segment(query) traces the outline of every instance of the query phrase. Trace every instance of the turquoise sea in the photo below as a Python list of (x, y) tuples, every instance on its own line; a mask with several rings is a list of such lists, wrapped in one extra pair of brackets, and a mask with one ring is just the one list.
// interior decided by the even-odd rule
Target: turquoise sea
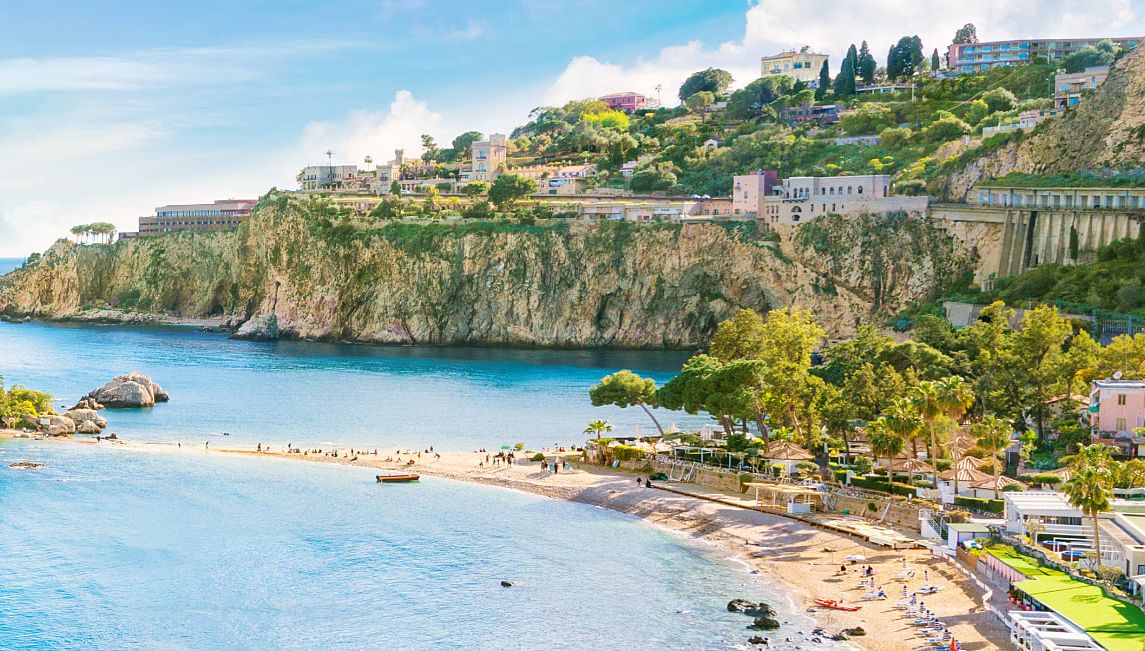
[[(141, 451), (105, 446), (6, 440), (0, 450), (0, 649), (526, 649), (743, 648), (748, 620), (725, 612), (727, 600), (740, 596), (772, 602), (787, 621), (772, 646), (791, 648), (811, 624), (783, 594), (712, 549), (606, 509), (430, 478), (414, 486), (377, 486), (368, 469), (208, 454), (198, 445), (153, 445)], [(391, 348), (287, 342), (256, 344), (180, 328), (134, 328), (0, 323), (0, 371), (7, 380), (47, 390), (67, 404), (116, 373), (141, 369), (169, 389), (173, 400), (148, 411), (108, 411), (112, 430), (135, 442), (201, 441), (215, 432), (230, 431), (226, 444), (334, 442), (365, 447), (428, 446), (459, 450), (521, 440), (531, 445), (575, 442), (588, 419), (607, 416), (620, 432), (651, 428), (640, 411), (591, 408), (584, 387), (607, 372), (626, 366), (664, 379), (684, 354), (484, 349)], [(38, 472), (8, 468), (17, 459), (47, 464)]]

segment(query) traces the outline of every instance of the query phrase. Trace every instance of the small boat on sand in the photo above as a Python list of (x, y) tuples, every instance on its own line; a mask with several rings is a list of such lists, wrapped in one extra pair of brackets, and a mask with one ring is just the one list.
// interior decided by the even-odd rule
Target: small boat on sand
[(814, 599), (814, 603), (819, 606), (831, 609), (853, 612), (861, 609), (861, 606), (855, 605), (844, 605), (841, 601), (826, 599), (820, 599)]
[(419, 475), (415, 474), (396, 474), (394, 475), (377, 475), (376, 479), (378, 483), (405, 483), (417, 481), (419, 480)]

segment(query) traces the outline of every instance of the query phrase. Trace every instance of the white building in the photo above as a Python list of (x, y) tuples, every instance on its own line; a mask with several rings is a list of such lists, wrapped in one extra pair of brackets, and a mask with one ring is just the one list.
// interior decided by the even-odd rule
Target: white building
[(502, 174), (506, 169), (508, 139), (504, 134), (491, 134), (488, 139), (475, 142), (471, 145), (471, 171), (469, 180), (480, 181), (492, 181)]
[(890, 194), (890, 177), (886, 175), (860, 175), (856, 176), (817, 177), (793, 177), (786, 179), (762, 200), (757, 213), (768, 224), (787, 224), (802, 223), (827, 214), (854, 215), (863, 213), (880, 214), (892, 212), (925, 213), (929, 204), (929, 198), (925, 196), (912, 196), (894, 195)]
[(1070, 505), (1064, 494), (1054, 491), (1020, 491), (1018, 492), (1004, 492), (1006, 531), (1021, 535), (1027, 535), (1026, 524), (1032, 521), (1040, 522), (1042, 530), (1038, 535), (1038, 540), (1043, 541), (1061, 538), (1091, 540), (1091, 528), (1086, 524), (1082, 511)]
[(1009, 611), (1010, 640), (1013, 647), (1030, 651), (1100, 651), (1104, 648), (1099, 645), (1081, 629), (1056, 613), (1047, 611)]
[(358, 173), (357, 165), (321, 165), (319, 166), (308, 166), (302, 170), (298, 176), (301, 191), (309, 191), (340, 188), (343, 183), (356, 177)]
[(761, 58), (761, 77), (785, 75), (806, 83), (813, 89), (818, 87), (819, 76), (822, 66), (829, 59), (827, 54), (811, 52), (807, 46), (798, 51), (792, 50)]
[(733, 215), (752, 215), (759, 216), (764, 197), (770, 195), (778, 180), (777, 172), (773, 170), (757, 170), (745, 175), (738, 175), (733, 178)]

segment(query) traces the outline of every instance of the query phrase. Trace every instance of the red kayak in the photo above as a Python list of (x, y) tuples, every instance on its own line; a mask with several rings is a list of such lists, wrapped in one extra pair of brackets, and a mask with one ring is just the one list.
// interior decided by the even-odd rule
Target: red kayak
[(836, 600), (822, 599), (814, 599), (814, 603), (822, 607), (838, 610), (854, 612), (860, 610), (862, 606), (852, 605), (845, 605), (841, 602)]

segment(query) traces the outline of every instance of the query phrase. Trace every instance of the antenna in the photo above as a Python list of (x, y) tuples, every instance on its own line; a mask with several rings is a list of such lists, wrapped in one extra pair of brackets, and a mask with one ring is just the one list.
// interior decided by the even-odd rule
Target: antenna
[(332, 166), (332, 157), (335, 153), (335, 151), (331, 149), (328, 149), (323, 153), (327, 156), (328, 160), (328, 165)]

